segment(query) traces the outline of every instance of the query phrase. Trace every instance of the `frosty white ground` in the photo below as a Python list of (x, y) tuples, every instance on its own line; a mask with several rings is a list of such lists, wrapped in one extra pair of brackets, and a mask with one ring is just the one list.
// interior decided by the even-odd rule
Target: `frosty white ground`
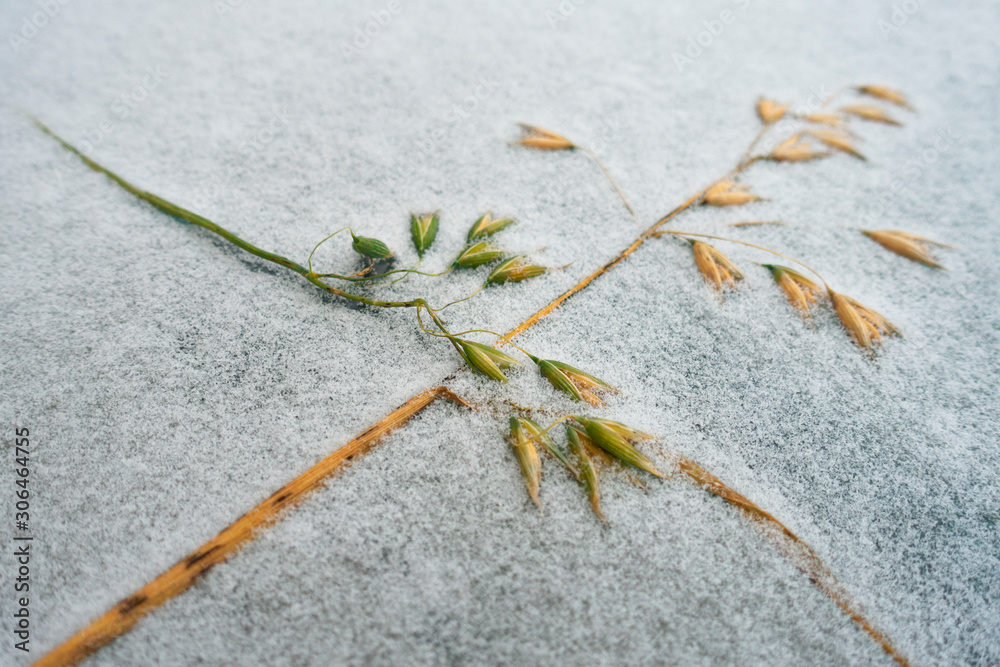
[[(736, 211), (700, 211), (677, 225), (706, 232), (736, 220), (780, 218), (796, 226), (732, 232), (807, 259), (840, 289), (882, 312), (906, 332), (873, 364), (862, 358), (828, 314), (812, 332), (793, 314), (749, 251), (731, 250), (748, 275), (743, 289), (720, 306), (679, 243), (654, 241), (521, 338), (522, 346), (592, 371), (624, 389), (606, 414), (657, 434), (777, 516), (815, 548), (898, 647), (918, 665), (1000, 662), (997, 242), (999, 9), (992, 3), (924, 4), (884, 38), (878, 21), (891, 21), (893, 3), (855, 1), (822, 7), (804, 3), (583, 3), (553, 28), (558, 3), (407, 3), (362, 51), (345, 58), (341, 49), (383, 4), (243, 3), (224, 13), (209, 3), (69, 3), (15, 50), (9, 40), (39, 8), (32, 2), (4, 4), (0, 88), (2, 418), (9, 452), (13, 423), (30, 427), (36, 444), (34, 525), (40, 541), (35, 573), (33, 657), (37, 657), (195, 548), (303, 469), (460, 365), (450, 347), (418, 333), (410, 313), (356, 309), (147, 207), (68, 157), (14, 110), (27, 108), (73, 142), (91, 138), (93, 156), (141, 186), (201, 213), (266, 248), (301, 260), (318, 238), (345, 224), (383, 239), (411, 262), (406, 213), (441, 208), (441, 233), (424, 264), (442, 268), (485, 209), (520, 219), (499, 241), (570, 269), (533, 282), (490, 290), (448, 313), (452, 324), (507, 330), (618, 252), (644, 227), (731, 166), (758, 126), (751, 107), (758, 94), (799, 101), (849, 82), (889, 83), (907, 91), (920, 109), (903, 128), (862, 127), (867, 164), (843, 157), (808, 166), (760, 166), (747, 179), (772, 202)], [(503, 437), (503, 417), (437, 404), (242, 552), (92, 659), (92, 664), (265, 663), (885, 663), (882, 652), (731, 508), (682, 481), (651, 481), (643, 491), (620, 475), (605, 480), (606, 529), (593, 519), (579, 489), (553, 466), (545, 468), (542, 518), (530, 505)], [(888, 203), (878, 226), (910, 230), (962, 246), (943, 255), (949, 272), (936, 272), (891, 255), (851, 230), (881, 200)], [(508, 147), (517, 120), (538, 123), (598, 149), (637, 208), (641, 222), (632, 221), (593, 165), (579, 155), (534, 153)], [(400, 283), (396, 296), (429, 294), (437, 304), (465, 294), (483, 278), (482, 272)], [(527, 404), (564, 404), (527, 368), (499, 392)], [(673, 57), (726, 8), (736, 19), (679, 73)], [(332, 269), (353, 261), (346, 242), (327, 246), (319, 259)], [(453, 389), (477, 399), (497, 389), (465, 373)], [(0, 663), (24, 664), (4, 637)], [(0, 612), (7, 619), (13, 597), (5, 589)], [(956, 139), (929, 153), (943, 131)]]

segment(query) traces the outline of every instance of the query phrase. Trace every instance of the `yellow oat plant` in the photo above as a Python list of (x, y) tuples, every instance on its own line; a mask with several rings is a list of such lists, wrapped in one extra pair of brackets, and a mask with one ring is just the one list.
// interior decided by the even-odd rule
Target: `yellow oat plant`
[(521, 146), (543, 150), (572, 150), (578, 147), (563, 136), (542, 128), (522, 123), (518, 125), (522, 128), (522, 136), (514, 142)]
[(857, 150), (853, 144), (850, 136), (845, 131), (838, 129), (816, 129), (808, 131), (807, 134), (833, 149), (849, 154), (862, 160), (868, 159), (862, 153)]
[(768, 157), (769, 159), (780, 162), (797, 162), (808, 161), (827, 157), (831, 153), (815, 150), (804, 138), (804, 133), (799, 133), (780, 142), (772, 151)]
[(722, 180), (709, 187), (704, 193), (702, 197), (703, 204), (718, 207), (743, 205), (755, 201), (762, 201), (761, 197), (748, 191), (751, 186), (739, 185), (732, 181)]
[(935, 246), (943, 248), (953, 248), (951, 246), (917, 235), (897, 230), (859, 230), (865, 235), (889, 250), (911, 260), (933, 268), (943, 268), (930, 253), (930, 246)]
[(714, 247), (702, 241), (691, 241), (695, 262), (699, 270), (705, 278), (717, 290), (721, 290), (723, 283), (735, 289), (735, 280), (742, 280), (743, 275), (729, 258)]
[(806, 114), (799, 116), (799, 118), (808, 122), (833, 127), (842, 127), (844, 124), (844, 118), (838, 114), (830, 113), (821, 113)]
[(536, 126), (520, 123), (519, 125), (522, 129), (522, 136), (513, 143), (524, 147), (545, 150), (570, 150), (582, 152), (592, 159), (602, 171), (632, 216), (637, 216), (634, 209), (617, 183), (595, 153), (588, 149), (574, 143), (562, 136), (553, 132)]
[(881, 343), (882, 335), (900, 335), (899, 329), (877, 312), (865, 306), (851, 297), (837, 293), (827, 286), (827, 292), (838, 317), (857, 345), (863, 349), (870, 350), (875, 343)]
[(903, 124), (891, 116), (883, 108), (872, 105), (849, 105), (839, 109), (843, 112), (865, 120), (897, 126), (901, 126)]
[(911, 111), (915, 111), (913, 107), (902, 93), (893, 89), (879, 85), (873, 85), (869, 84), (860, 86), (855, 89), (858, 93), (886, 101)]
[(761, 98), (757, 101), (756, 108), (757, 113), (762, 122), (766, 125), (772, 124), (784, 117), (788, 107), (786, 104), (780, 104), (774, 101)]
[(816, 283), (799, 272), (784, 266), (769, 264), (764, 264), (763, 267), (769, 269), (776, 283), (785, 294), (787, 299), (802, 317), (807, 319), (812, 317), (811, 305), (816, 303), (819, 297), (824, 293), (824, 289)]

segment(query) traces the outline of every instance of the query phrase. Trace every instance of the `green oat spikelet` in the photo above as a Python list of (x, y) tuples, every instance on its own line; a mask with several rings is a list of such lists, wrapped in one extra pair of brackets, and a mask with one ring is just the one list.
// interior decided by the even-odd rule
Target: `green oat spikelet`
[(413, 241), (419, 258), (422, 259), (425, 252), (433, 244), (438, 230), (439, 222), (439, 212), (420, 214), (410, 214), (411, 224), (411, 232)]
[(594, 512), (599, 519), (606, 523), (607, 521), (600, 507), (600, 490), (599, 481), (596, 469), (586, 450), (587, 445), (593, 445), (592, 441), (586, 433), (577, 427), (567, 424), (566, 429), (570, 452), (576, 457), (580, 475), (579, 479), (587, 494)]
[(373, 259), (385, 259), (393, 257), (393, 254), (386, 244), (380, 240), (370, 237), (355, 235), (351, 230), (352, 240), (352, 247), (358, 253), (366, 257)]
[(515, 417), (510, 417), (510, 431), (509, 440), (513, 448), (530, 497), (541, 510), (541, 505), (539, 497), (539, 493), (541, 474), (541, 464), (536, 447), (534, 446), (532, 438), (528, 436), (520, 420)]
[(491, 236), (515, 222), (514, 218), (504, 218), (493, 220), (491, 212), (487, 212), (476, 221), (470, 229), (467, 239), (470, 242), (479, 237)]
[(488, 283), (501, 284), (507, 282), (519, 282), (545, 274), (549, 270), (548, 267), (526, 263), (523, 256), (518, 256), (505, 261), (492, 271), (487, 279)]
[(453, 339), (453, 342), (459, 346), (463, 358), (470, 367), (492, 379), (506, 383), (507, 379), (501, 369), (521, 364), (516, 359), (504, 353), (482, 344), (460, 339)]
[(473, 245), (463, 251), (455, 261), (456, 265), (463, 268), (473, 268), (490, 262), (502, 257), (504, 252), (495, 246), (486, 242), (481, 242)]
[(604, 381), (567, 364), (552, 360), (544, 360), (531, 356), (532, 361), (536, 363), (540, 372), (556, 389), (565, 393), (576, 401), (583, 400), (596, 407), (601, 407), (605, 403), (591, 390), (601, 390), (614, 392), (618, 390)]
[(546, 432), (534, 421), (528, 418), (521, 418), (520, 421), (522, 427), (536, 443), (541, 445), (546, 451), (563, 464), (578, 481), (580, 480), (580, 473), (569, 457), (565, 449), (556, 443), (552, 437)]
[(572, 418), (583, 426), (587, 434), (596, 445), (620, 461), (650, 473), (661, 478), (666, 477), (656, 469), (648, 458), (635, 448), (634, 443), (643, 440), (653, 437), (615, 421), (573, 415)]

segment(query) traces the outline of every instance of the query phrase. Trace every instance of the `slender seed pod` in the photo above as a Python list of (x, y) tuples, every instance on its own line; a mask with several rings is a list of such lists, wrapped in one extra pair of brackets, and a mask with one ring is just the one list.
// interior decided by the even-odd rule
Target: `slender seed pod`
[(586, 450), (588, 444), (593, 445), (592, 441), (584, 431), (573, 425), (567, 424), (566, 429), (570, 452), (576, 457), (580, 475), (579, 479), (587, 494), (594, 512), (601, 521), (607, 521), (600, 507), (600, 488), (598, 475), (595, 467)]
[(539, 495), (541, 472), (541, 463), (536, 449), (531, 438), (525, 432), (520, 421), (515, 417), (510, 417), (510, 433), (509, 440), (513, 448), (530, 497), (541, 510)]
[(898, 126), (903, 124), (889, 115), (886, 111), (879, 107), (871, 105), (852, 105), (841, 108), (842, 112), (852, 115), (865, 120)]
[(914, 109), (903, 94), (893, 89), (879, 85), (863, 85), (856, 89), (859, 93), (887, 101), (907, 109), (913, 112)]

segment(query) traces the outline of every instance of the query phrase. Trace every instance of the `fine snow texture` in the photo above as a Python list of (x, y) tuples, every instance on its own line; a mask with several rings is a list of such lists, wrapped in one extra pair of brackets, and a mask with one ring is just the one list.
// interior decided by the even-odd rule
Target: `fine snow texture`
[[(443, 313), (451, 327), (508, 330), (618, 253), (647, 225), (728, 170), (760, 127), (752, 108), (759, 94), (804, 105), (850, 83), (885, 83), (906, 91), (919, 113), (892, 108), (904, 128), (854, 123), (867, 163), (843, 155), (807, 165), (756, 165), (744, 180), (769, 201), (737, 209), (694, 211), (672, 228), (730, 235), (807, 260), (839, 290), (882, 313), (903, 330), (872, 363), (861, 355), (826, 310), (811, 330), (796, 316), (762, 267), (765, 253), (720, 243), (747, 276), (723, 304), (698, 273), (684, 242), (655, 239), (516, 341), (532, 353), (574, 364), (622, 388), (601, 414), (663, 437), (658, 462), (667, 448), (692, 458), (785, 523), (816, 550), (874, 622), (917, 665), (1000, 662), (1000, 504), (998, 192), (1000, 9), (993, 3), (665, 3), (402, 3), (376, 37), (350, 55), (341, 48), (391, 3), (123, 3), (63, 3), (36, 31), (25, 30), (40, 4), (5, 3), (0, 48), (0, 317), (3, 443), (12, 458), (14, 424), (32, 432), (32, 654), (2, 644), (0, 664), (27, 664), (177, 561), (292, 478), (415, 394), (450, 377), (461, 362), (449, 345), (419, 332), (412, 311), (354, 307), (199, 230), (155, 211), (72, 158), (17, 111), (23, 108), (135, 184), (200, 213), (264, 248), (301, 260), (321, 237), (345, 225), (388, 242), (402, 268), (416, 262), (406, 215), (440, 208), (441, 229), (421, 268), (446, 268), (473, 221), (487, 209), (519, 220), (495, 239), (504, 249), (568, 268), (522, 284), (492, 287)], [(664, 481), (612, 471), (603, 477), (607, 528), (594, 519), (579, 487), (550, 461), (544, 461), (541, 517), (528, 498), (505, 435), (504, 401), (578, 411), (528, 365), (501, 387), (461, 371), (448, 384), (482, 411), (435, 404), (232, 559), (92, 658), (91, 664), (660, 664), (886, 664), (887, 656), (737, 511), (678, 477)], [(552, 129), (599, 153), (637, 209), (635, 222), (586, 156), (512, 148), (518, 120)], [(850, 227), (907, 230), (959, 246), (938, 254), (949, 271), (935, 271), (891, 254)], [(413, 277), (377, 294), (445, 303), (475, 290), (488, 268), (438, 278)], [(360, 268), (342, 234), (317, 252), (317, 268), (341, 272)], [(720, 32), (689, 62), (674, 59), (710, 27)], [(730, 221), (775, 219), (787, 227), (725, 228)], [(5, 465), (0, 487), (13, 490), (12, 465)], [(4, 594), (0, 614), (10, 619), (12, 595)]]

